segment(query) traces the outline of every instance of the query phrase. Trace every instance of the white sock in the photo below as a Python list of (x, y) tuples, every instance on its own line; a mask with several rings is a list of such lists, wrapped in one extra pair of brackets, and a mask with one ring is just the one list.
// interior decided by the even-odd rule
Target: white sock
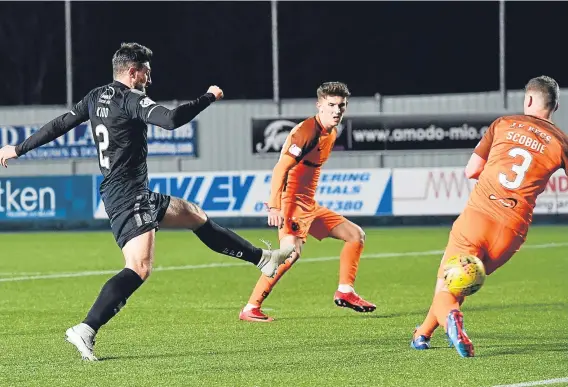
[(258, 264), (257, 265), (258, 268), (261, 269), (268, 263), (269, 263), (272, 256), (272, 254), (270, 250), (268, 250), (262, 249), (262, 254)]
[(354, 292), (354, 288), (352, 286), (344, 284), (339, 284), (338, 288), (338, 292), (339, 291), (343, 293), (352, 293)]
[(259, 307), (256, 305), (252, 305), (254, 304), (246, 303), (248, 304), (244, 307), (244, 311), (246, 312)]
[(86, 334), (91, 337), (95, 335), (95, 333), (93, 329), (88, 325), (84, 323), (80, 323), (78, 326), (79, 329)]

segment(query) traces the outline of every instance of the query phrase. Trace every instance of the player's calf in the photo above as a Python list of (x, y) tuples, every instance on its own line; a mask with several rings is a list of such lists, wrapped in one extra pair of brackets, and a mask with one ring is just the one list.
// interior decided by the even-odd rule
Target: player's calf
[(362, 252), (363, 252), (365, 240), (365, 233), (361, 227), (350, 221), (346, 220), (331, 230), (330, 236), (337, 239), (343, 240), (345, 243), (340, 255), (339, 285), (334, 297), (334, 301), (337, 306), (350, 308), (358, 312), (373, 312), (377, 306), (369, 302), (360, 297), (355, 291), (353, 286), (355, 281)]
[(145, 279), (150, 275), (153, 258), (153, 252), (155, 235), (155, 231), (151, 230), (128, 241), (123, 248), (123, 252), (125, 257), (126, 267), (121, 271), (107, 281), (103, 286), (98, 296), (83, 322), (95, 333), (104, 325), (118, 313), (126, 304), (128, 298), (143, 284)]

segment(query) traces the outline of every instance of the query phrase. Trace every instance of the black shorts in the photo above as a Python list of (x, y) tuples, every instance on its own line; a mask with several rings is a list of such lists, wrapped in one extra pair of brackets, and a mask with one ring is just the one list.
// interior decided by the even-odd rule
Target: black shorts
[(136, 237), (154, 229), (158, 229), (160, 223), (164, 217), (170, 202), (170, 196), (149, 191), (146, 193), (140, 194), (135, 197), (126, 205), (116, 210), (112, 210), (108, 213), (112, 231), (118, 246), (122, 249), (127, 242)]

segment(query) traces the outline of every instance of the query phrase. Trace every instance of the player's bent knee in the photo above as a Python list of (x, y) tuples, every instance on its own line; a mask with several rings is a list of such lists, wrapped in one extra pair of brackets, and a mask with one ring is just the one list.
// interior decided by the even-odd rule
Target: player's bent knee
[(142, 262), (143, 263), (139, 263), (131, 264), (126, 266), (137, 273), (144, 282), (150, 275), (152, 271), (152, 266), (150, 263), (146, 263)]
[(152, 269), (154, 249), (155, 229), (135, 237), (126, 243), (122, 250), (125, 260), (125, 267), (130, 269), (137, 273), (142, 280), (146, 280), (151, 273)]
[(366, 236), (366, 235), (363, 229), (359, 226), (357, 226), (358, 232), (358, 242), (363, 245), (365, 244)]
[(353, 226), (348, 234), (348, 237), (346, 238), (346, 242), (357, 243), (358, 243), (364, 246), (365, 242), (366, 235), (364, 231), (360, 226), (353, 224)]
[(205, 213), (197, 204), (189, 202), (184, 202), (183, 214), (183, 218), (187, 220), (187, 228), (194, 230), (194, 229), (198, 228), (204, 224), (207, 220), (207, 216)]

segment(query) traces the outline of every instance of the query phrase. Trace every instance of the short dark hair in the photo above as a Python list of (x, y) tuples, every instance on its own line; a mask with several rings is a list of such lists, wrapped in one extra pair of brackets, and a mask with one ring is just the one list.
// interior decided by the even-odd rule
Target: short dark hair
[(116, 76), (127, 70), (130, 66), (134, 66), (137, 68), (141, 68), (143, 63), (152, 61), (151, 60), (153, 53), (150, 49), (137, 43), (121, 43), (120, 48), (115, 53), (112, 60), (113, 71), (113, 75)]
[(324, 82), (317, 90), (317, 95), (318, 99), (327, 97), (328, 96), (338, 96), (346, 98), (350, 96), (351, 94), (346, 84), (341, 82)]
[(533, 78), (526, 84), (525, 88), (525, 92), (532, 91), (540, 92), (543, 96), (545, 105), (547, 109), (551, 110), (555, 109), (558, 103), (559, 99), (559, 86), (557, 82), (552, 78), (548, 76), (542, 76)]

